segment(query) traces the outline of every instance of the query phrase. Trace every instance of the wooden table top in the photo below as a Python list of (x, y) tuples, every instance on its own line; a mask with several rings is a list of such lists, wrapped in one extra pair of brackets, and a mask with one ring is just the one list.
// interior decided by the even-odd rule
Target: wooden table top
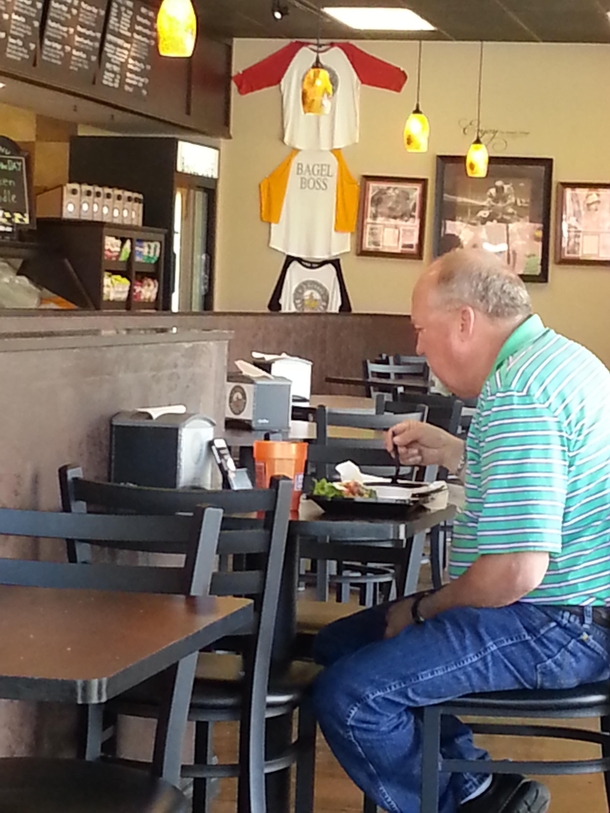
[[(307, 442), (316, 440), (316, 422), (301, 420), (291, 420), (289, 431), (280, 433), (254, 431), (247, 428), (235, 428), (232, 424), (226, 427), (222, 435), (229, 447), (243, 447), (252, 446), (256, 440), (262, 440), (267, 435), (271, 435), (272, 440), (276, 439), (296, 442), (303, 441)], [(385, 432), (378, 430), (371, 430), (349, 427), (337, 427), (331, 426), (328, 431), (329, 437), (346, 438), (351, 438), (359, 440), (384, 440)]]
[(66, 702), (82, 704), (104, 702), (227, 634), (232, 634), (251, 620), (252, 606), (249, 600), (230, 598), (197, 598), (169, 595), (28, 587), (1, 585), (0, 590), (0, 698)]
[(410, 376), (398, 379), (382, 378), (368, 378), (348, 376), (326, 376), (325, 381), (331, 384), (339, 384), (347, 386), (359, 386), (363, 388), (370, 386), (379, 388), (386, 387), (389, 389), (396, 388), (414, 389), (414, 390), (427, 393), (429, 390), (429, 383), (427, 379), (414, 376)]
[(308, 401), (293, 401), (292, 408), (292, 416), (294, 420), (303, 419), (312, 419), (315, 415), (315, 411), (318, 406), (325, 406), (330, 409), (345, 410), (358, 410), (375, 413), (375, 403), (374, 399), (366, 397), (346, 395), (316, 394), (312, 394)]

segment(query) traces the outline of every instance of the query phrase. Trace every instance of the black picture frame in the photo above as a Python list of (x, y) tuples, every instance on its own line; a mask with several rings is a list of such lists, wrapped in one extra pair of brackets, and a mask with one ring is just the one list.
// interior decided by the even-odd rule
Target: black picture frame
[(610, 183), (562, 182), (557, 184), (555, 259), (556, 264), (610, 267)]
[(553, 158), (491, 157), (486, 178), (471, 178), (467, 176), (464, 156), (437, 156), (433, 250), (435, 257), (460, 246), (486, 248), (501, 257), (525, 282), (548, 283)]

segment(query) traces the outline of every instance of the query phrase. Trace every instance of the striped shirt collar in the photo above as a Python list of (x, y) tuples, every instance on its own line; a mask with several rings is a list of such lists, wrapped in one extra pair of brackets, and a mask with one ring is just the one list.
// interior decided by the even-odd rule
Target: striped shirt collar
[(503, 345), (497, 357), (489, 377), (495, 374), (508, 358), (536, 340), (546, 329), (541, 319), (536, 313), (530, 316), (512, 332)]

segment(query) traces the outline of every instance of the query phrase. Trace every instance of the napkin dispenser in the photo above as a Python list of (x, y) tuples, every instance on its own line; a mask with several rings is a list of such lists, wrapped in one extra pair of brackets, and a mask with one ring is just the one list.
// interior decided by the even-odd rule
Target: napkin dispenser
[(232, 420), (244, 421), (255, 431), (286, 431), (290, 428), (291, 406), (291, 383), (287, 378), (272, 377), (259, 370), (260, 374), (234, 373), (228, 375), (226, 386), (225, 417)]
[(215, 422), (209, 418), (199, 414), (170, 412), (144, 409), (130, 412), (121, 412), (113, 416), (111, 423), (110, 464), (110, 482), (129, 483), (142, 486), (171, 488), (188, 487), (211, 488), (214, 465), (210, 444), (214, 436)]

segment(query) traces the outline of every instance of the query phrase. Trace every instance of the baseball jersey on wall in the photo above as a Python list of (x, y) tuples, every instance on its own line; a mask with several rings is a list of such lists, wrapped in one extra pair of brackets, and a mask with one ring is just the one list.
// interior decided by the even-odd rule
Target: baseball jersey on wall
[(288, 256), (285, 260), (278, 280), (268, 305), (270, 311), (313, 313), (324, 312), (351, 312), (351, 303), (346, 289), (339, 259), (317, 262), (308, 261), (296, 257)]
[(326, 259), (350, 251), (350, 233), (355, 230), (357, 217), (359, 188), (357, 182), (350, 173), (340, 151), (311, 150), (301, 151), (294, 150), (260, 185), (261, 220), (271, 224), (269, 245), (285, 254), (312, 259)]
[(320, 54), (321, 64), (329, 71), (333, 92), (330, 112), (325, 115), (304, 114), (301, 101), (301, 89), (304, 76), (314, 63), (316, 52), (315, 47), (303, 42), (293, 42), (233, 77), (239, 93), (243, 95), (279, 84), (282, 94), (284, 143), (298, 149), (339, 149), (357, 142), (359, 133), (359, 100), (361, 84), (399, 92), (408, 78), (402, 69), (367, 53), (351, 43), (332, 43), (322, 47)]

